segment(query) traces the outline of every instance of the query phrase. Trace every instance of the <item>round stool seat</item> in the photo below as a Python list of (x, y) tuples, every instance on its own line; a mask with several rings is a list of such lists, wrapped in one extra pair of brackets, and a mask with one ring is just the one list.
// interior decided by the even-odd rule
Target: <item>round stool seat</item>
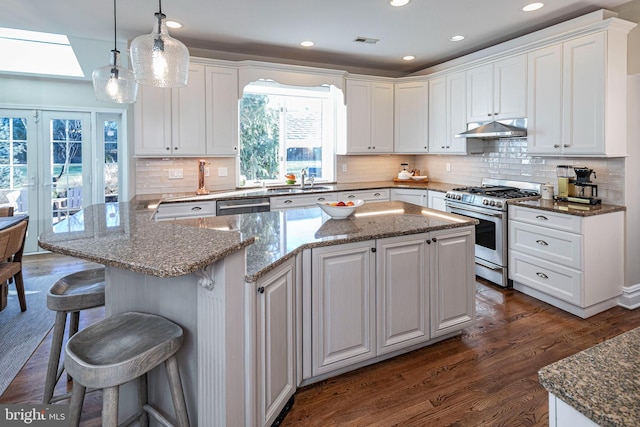
[(70, 338), (65, 349), (65, 368), (73, 379), (86, 387), (99, 388), (113, 387), (127, 382), (141, 376), (169, 358), (180, 348), (183, 340), (183, 331), (181, 327), (162, 317), (150, 314), (134, 312), (128, 312), (109, 317), (83, 329)]
[(105, 305), (105, 270), (103, 266), (98, 268), (76, 272), (63, 277), (54, 283), (49, 290), (47, 296), (47, 307), (53, 311), (65, 311), (72, 312)]

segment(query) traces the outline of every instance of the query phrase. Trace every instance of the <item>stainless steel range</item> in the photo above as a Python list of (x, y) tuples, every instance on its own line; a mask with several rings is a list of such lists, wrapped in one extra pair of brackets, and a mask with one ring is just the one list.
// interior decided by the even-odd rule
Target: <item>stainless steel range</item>
[(480, 187), (470, 187), (456, 188), (446, 193), (445, 199), (447, 212), (465, 216), (476, 219), (481, 222), (476, 227), (475, 257), (477, 275), (503, 287), (511, 287), (511, 282), (508, 278), (508, 241), (507, 237), (508, 223), (508, 202), (536, 199), (540, 198), (541, 184), (519, 181), (484, 178)]

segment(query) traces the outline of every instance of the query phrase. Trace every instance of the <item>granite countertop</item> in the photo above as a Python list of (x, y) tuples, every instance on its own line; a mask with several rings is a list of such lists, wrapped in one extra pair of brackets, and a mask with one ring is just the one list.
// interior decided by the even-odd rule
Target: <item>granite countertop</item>
[(384, 181), (368, 182), (346, 183), (325, 183), (319, 182), (315, 184), (315, 188), (293, 193), (280, 193), (270, 192), (269, 189), (284, 187), (295, 189), (299, 187), (295, 185), (263, 188), (239, 188), (232, 190), (215, 191), (207, 195), (195, 195), (195, 193), (177, 193), (137, 196), (136, 199), (140, 202), (147, 202), (155, 206), (160, 201), (167, 203), (175, 203), (195, 201), (215, 200), (223, 198), (226, 200), (233, 199), (239, 199), (255, 197), (275, 197), (279, 196), (311, 194), (342, 191), (348, 191), (369, 190), (389, 188), (402, 188), (425, 189), (441, 192), (446, 192), (461, 185), (447, 183), (433, 182), (422, 182), (409, 180), (405, 182)]
[(247, 246), (247, 280), (253, 282), (281, 263), (306, 248), (433, 231), (478, 224), (476, 220), (402, 202), (374, 202), (358, 207), (353, 215), (345, 219), (332, 219), (317, 206), (289, 210), (214, 217), (196, 218), (155, 222), (141, 203), (118, 203), (94, 205), (55, 225), (53, 230), (40, 235), (38, 244), (45, 249), (107, 265), (161, 277), (173, 277), (194, 272), (242, 248)]
[(592, 205), (585, 204), (538, 199), (539, 200), (532, 200), (516, 202), (512, 204), (537, 209), (553, 212), (577, 216), (585, 217), (606, 214), (619, 211), (626, 211), (626, 206), (604, 204)]
[(545, 367), (538, 372), (539, 380), (544, 388), (596, 423), (601, 426), (640, 426), (640, 368), (638, 364), (640, 357), (640, 328), (637, 328)]

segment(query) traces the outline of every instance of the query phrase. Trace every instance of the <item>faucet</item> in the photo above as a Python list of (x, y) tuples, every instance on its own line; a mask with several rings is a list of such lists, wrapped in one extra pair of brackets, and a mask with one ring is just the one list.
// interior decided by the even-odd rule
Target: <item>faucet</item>
[(303, 188), (305, 187), (305, 177), (307, 176), (307, 172), (305, 168), (303, 168), (300, 173), (300, 187)]
[(204, 160), (199, 160), (198, 179), (198, 188), (195, 193), (198, 195), (202, 195), (209, 194), (209, 190), (206, 189), (204, 180), (205, 176), (205, 165), (210, 164)]

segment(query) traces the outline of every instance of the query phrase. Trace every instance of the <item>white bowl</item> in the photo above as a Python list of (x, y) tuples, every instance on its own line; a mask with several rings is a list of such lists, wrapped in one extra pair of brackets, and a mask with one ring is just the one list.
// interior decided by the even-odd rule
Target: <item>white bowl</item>
[(429, 177), (427, 176), (411, 176), (411, 179), (418, 181), (426, 180)]
[[(333, 219), (341, 219), (346, 218), (354, 212), (356, 208), (364, 204), (364, 200), (350, 200), (354, 203), (353, 206), (331, 206), (331, 204), (337, 202), (317, 202), (318, 206)], [(348, 201), (344, 201), (345, 205)]]

